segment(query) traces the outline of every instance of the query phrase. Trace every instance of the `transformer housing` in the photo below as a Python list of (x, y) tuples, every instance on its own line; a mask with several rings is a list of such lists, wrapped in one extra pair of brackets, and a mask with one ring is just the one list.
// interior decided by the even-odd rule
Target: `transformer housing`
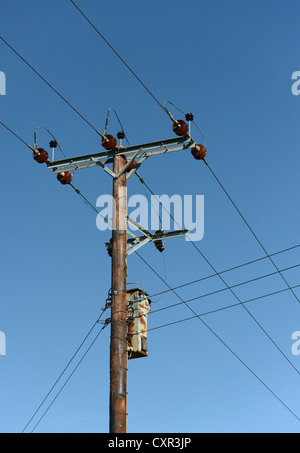
[(147, 316), (151, 309), (151, 301), (147, 298), (148, 294), (139, 288), (135, 288), (127, 291), (127, 312), (128, 334), (128, 359), (131, 359), (148, 356), (148, 348), (147, 325)]

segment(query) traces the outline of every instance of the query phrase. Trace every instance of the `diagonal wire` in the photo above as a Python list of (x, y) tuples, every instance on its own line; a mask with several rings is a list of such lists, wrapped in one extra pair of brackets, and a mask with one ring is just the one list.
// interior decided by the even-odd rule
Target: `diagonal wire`
[[(296, 367), (292, 364), (288, 358), (281, 349), (264, 328), (247, 307), (243, 303), (233, 290), (227, 283), (221, 275), (215, 268), (194, 242), (189, 237), (191, 245), (195, 248), (205, 261), (218, 276), (227, 288), (252, 319), (255, 323), (263, 332), (269, 340), (280, 353), (291, 365), (298, 375), (300, 374)], [(161, 205), (165, 209), (176, 224), (178, 225), (176, 221), (172, 215), (165, 207), (153, 192), (143, 179), (143, 182), (151, 193)], [(136, 254), (141, 257), (138, 253)]]
[(27, 60), (20, 55), (15, 48), (11, 45), (1, 36), (0, 35), (0, 39), (18, 56), (30, 69), (34, 71), (36, 75), (48, 85), (68, 106), (78, 115), (99, 135), (104, 139), (106, 138), (76, 109), (59, 91), (55, 89), (53, 85), (48, 82)]
[(209, 164), (208, 164), (206, 160), (205, 161), (206, 165), (217, 182), (231, 203), (245, 224), (253, 236), (264, 252), (281, 276), (281, 277), (292, 293), (298, 302), (299, 304), (300, 302), (300, 301), (298, 297), (289, 284), (285, 278), (280, 272), (276, 264), (267, 251), (245, 218), (231, 197), (219, 179), (213, 171)]
[[(253, 260), (250, 261), (224, 270), (219, 272), (219, 274), (221, 274), (229, 272), (249, 265), (266, 259), (268, 258), (265, 255), (264, 257)], [(174, 290), (181, 288), (197, 283), (198, 283), (217, 276), (218, 274), (214, 273), (209, 275), (177, 286), (173, 287)], [(274, 253), (269, 256), (273, 256), (298, 248), (300, 245), (297, 245)], [(154, 297), (161, 294), (161, 292), (159, 292), (148, 296), (150, 297)], [(277, 274), (279, 272), (276, 271), (274, 272), (266, 275), (266, 276), (273, 275)], [(163, 292), (166, 293), (171, 291), (168, 289)], [(287, 268), (284, 270), (288, 270)], [(262, 277), (258, 277), (256, 278), (260, 278)], [(249, 281), (245, 282), (248, 283)], [(289, 290), (289, 288), (286, 289)], [(283, 271), (282, 269), (281, 272)]]
[[(266, 274), (243, 282), (238, 283), (229, 287), (232, 288), (230, 289), (235, 288), (260, 280), (277, 274), (277, 272), (273, 272), (273, 273)], [(229, 289), (225, 287), (205, 294), (188, 299), (186, 302), (191, 302), (197, 300), (226, 291)], [(151, 311), (151, 313), (154, 313), (168, 309), (183, 304), (180, 302), (175, 304), (174, 304)], [(282, 272), (300, 267), (300, 264), (298, 264), (281, 270), (281, 272)], [(174, 289), (178, 289), (178, 287), (174, 287), (168, 291), (172, 291)], [(287, 292), (290, 288), (286, 288)], [(247, 303), (243, 301), (243, 304)], [(241, 304), (235, 304), (237, 306)], [(152, 297), (154, 296), (150, 296), (148, 297)]]
[[(228, 351), (232, 353), (243, 366), (264, 386), (299, 422), (300, 418), (275, 394), (255, 373), (254, 373), (226, 343), (222, 340), (220, 336), (215, 333), (211, 327), (206, 324), (196, 312), (189, 306), (187, 302), (182, 299), (165, 281), (141, 256), (137, 251), (136, 253), (144, 262), (169, 288), (187, 307), (194, 315), (196, 317), (200, 320), (202, 324), (206, 326), (209, 331), (225, 346)], [(100, 334), (105, 326), (103, 327), (80, 361), (56, 396), (33, 429), (32, 432), (34, 431), (40, 422), (46, 414), (63, 389), (82, 361), (85, 356)], [(5, 127), (24, 143), (27, 147), (31, 148), (29, 145), (2, 123), (1, 124)], [(78, 189), (73, 186), (77, 193), (79, 193)], [(88, 201), (86, 198), (87, 203), (94, 208)], [(148, 188), (151, 192), (154, 195), (152, 191)], [(216, 272), (217, 276), (219, 274)]]
[(138, 81), (143, 87), (152, 97), (159, 106), (163, 109), (165, 113), (167, 113), (170, 118), (174, 121), (170, 115), (168, 111), (155, 96), (150, 90), (138, 76), (120, 55), (108, 41), (99, 30), (84, 13), (79, 7), (73, 0), (70, 0), (71, 2), (78, 11), (91, 26), (96, 32), (104, 41), (115, 54), (131, 73)]
[(32, 434), (34, 431), (45, 416), (65, 387), (86, 356), (104, 329), (104, 328), (108, 325), (104, 324), (88, 348), (83, 355), (78, 363), (61, 388), (47, 408), (31, 431)]
[(102, 312), (91, 328), (69, 361), (52, 386), (35, 411), (25, 426), (22, 431), (23, 434), (24, 432), (43, 405), (65, 373), (87, 340), (96, 326), (99, 322), (105, 310), (104, 308)]
[[(182, 299), (180, 295), (173, 290), (172, 291), (181, 302), (185, 304), (188, 309), (193, 313), (194, 317), (199, 319), (199, 320), (225, 347), (254, 377), (276, 398), (299, 422), (300, 418), (280, 399), (262, 380), (258, 375), (253, 372), (250, 368), (233, 350), (204, 320), (189, 306), (187, 302)], [(140, 259), (143, 261), (148, 265), (148, 264), (138, 252), (135, 253), (140, 257)], [(154, 271), (159, 278), (162, 279), (158, 274)], [(171, 290), (171, 288), (167, 283), (167, 285)]]
[(0, 124), (5, 128), (18, 139), (30, 149), (33, 151), (35, 151), (33, 147), (32, 147), (24, 140), (18, 135), (7, 126), (7, 125), (0, 121)]
[[(284, 289), (273, 292), (249, 299), (243, 302), (244, 303), (249, 303), (255, 301), (275, 295), (279, 294), (283, 292), (289, 291), (289, 288), (284, 288)], [(147, 332), (154, 330), (155, 330), (176, 324), (187, 321), (193, 319), (194, 319), (198, 316), (196, 316), (195, 315), (190, 317), (167, 323), (166, 324), (147, 329)], [(236, 304), (227, 305), (227, 306), (208, 311), (209, 312), (200, 313), (199, 316), (205, 316), (216, 313), (232, 308), (240, 306), (237, 302)], [(293, 289), (298, 288), (300, 287), (300, 284), (292, 287)], [(154, 312), (150, 312), (147, 316), (149, 316), (149, 315)], [(185, 301), (189, 303), (189, 300)]]

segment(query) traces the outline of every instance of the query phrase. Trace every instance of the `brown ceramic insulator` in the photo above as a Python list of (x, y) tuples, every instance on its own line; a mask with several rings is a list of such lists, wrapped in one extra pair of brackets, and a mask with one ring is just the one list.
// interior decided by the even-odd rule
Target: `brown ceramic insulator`
[(48, 152), (41, 148), (39, 148), (36, 150), (38, 151), (33, 153), (33, 158), (36, 162), (41, 163), (45, 163), (47, 162), (49, 157)]
[(188, 125), (182, 120), (178, 120), (177, 123), (173, 123), (173, 124), (172, 128), (176, 135), (181, 136), (183, 136), (187, 134), (189, 129)]
[[(199, 144), (198, 143), (197, 147), (192, 148), (191, 151), (191, 152), (195, 159), (199, 160), (204, 159), (207, 153), (207, 151), (205, 147), (203, 145)], [(198, 147), (199, 149), (196, 148)]]
[(106, 150), (110, 151), (117, 147), (117, 141), (113, 136), (108, 134), (106, 137), (108, 140), (107, 142), (104, 138), (101, 140), (101, 144)]
[(57, 176), (58, 181), (63, 185), (70, 184), (72, 180), (72, 175), (67, 171), (65, 172), (59, 173)]
[(136, 167), (137, 163), (134, 159), (127, 168), (127, 170), (125, 171), (129, 172)]

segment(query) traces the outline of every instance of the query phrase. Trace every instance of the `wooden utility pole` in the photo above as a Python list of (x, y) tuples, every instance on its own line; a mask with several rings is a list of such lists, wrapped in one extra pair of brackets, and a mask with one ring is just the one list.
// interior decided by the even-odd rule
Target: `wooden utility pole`
[[(47, 167), (53, 170), (62, 184), (70, 184), (73, 176), (68, 172), (98, 166), (113, 178), (113, 228), (111, 241), (106, 246), (112, 261), (111, 294), (111, 330), (110, 353), (110, 390), (109, 413), (109, 427), (110, 433), (127, 433), (127, 380), (128, 368), (127, 281), (127, 257), (148, 242), (153, 242), (159, 251), (163, 251), (162, 242), (166, 239), (186, 235), (189, 230), (181, 230), (165, 233), (161, 231), (152, 234), (142, 226), (127, 216), (127, 182), (142, 164), (151, 156), (158, 155), (191, 148), (197, 159), (202, 157), (197, 155), (202, 145), (198, 145), (187, 132), (189, 127), (181, 120), (178, 124), (183, 128), (181, 133), (176, 132), (177, 138), (169, 139), (127, 147), (122, 146), (121, 140), (126, 136), (122, 130), (117, 136), (121, 143), (117, 147), (117, 140), (112, 136), (99, 134), (104, 138), (101, 142), (105, 151), (65, 159), (58, 161), (47, 161), (48, 157), (42, 156), (40, 151), (38, 162), (47, 162)], [(139, 232), (139, 236), (126, 228), (128, 222)], [(138, 356), (145, 356), (145, 349), (139, 344)], [(113, 163), (113, 171), (107, 166)], [(72, 185), (76, 192), (81, 193)], [(131, 236), (128, 240), (127, 235)]]
[[(127, 426), (127, 371), (128, 363), (127, 340), (127, 325), (126, 320), (127, 310), (126, 306), (127, 294), (127, 203), (126, 176), (126, 171), (118, 178), (113, 180), (113, 197), (114, 201), (113, 220), (112, 243), (112, 272), (111, 295), (111, 333), (110, 356), (110, 433), (126, 433)], [(116, 175), (124, 168), (126, 161), (122, 155), (115, 155), (113, 161), (113, 170)]]

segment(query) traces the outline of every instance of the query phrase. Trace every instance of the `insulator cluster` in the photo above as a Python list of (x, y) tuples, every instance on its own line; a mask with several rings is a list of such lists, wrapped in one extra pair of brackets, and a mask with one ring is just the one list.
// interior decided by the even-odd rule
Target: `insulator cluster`
[[(160, 238), (159, 240), (154, 241), (154, 244), (157, 250), (162, 253), (164, 250), (163, 242)], [(163, 233), (163, 229), (162, 231), (161, 229), (156, 231), (155, 235), (158, 234), (159, 234)]]
[[(49, 158), (48, 152), (42, 148), (37, 148), (33, 153), (33, 159), (37, 162), (42, 164), (47, 162)], [(59, 173), (58, 172), (57, 178), (60, 183), (64, 185), (70, 184), (72, 180), (73, 176), (67, 171)], [(54, 139), (50, 141), (49, 146), (52, 148), (56, 148), (58, 145), (57, 141)]]
[[(180, 136), (184, 136), (188, 133), (189, 129), (188, 125), (182, 120), (176, 120), (178, 121), (173, 123), (172, 128), (176, 135)], [(193, 156), (196, 160), (202, 160), (206, 157), (207, 151), (205, 147), (201, 144), (196, 144), (191, 150), (191, 152)], [(185, 116), (186, 121), (193, 121), (194, 117), (195, 116), (191, 113), (187, 113)]]

